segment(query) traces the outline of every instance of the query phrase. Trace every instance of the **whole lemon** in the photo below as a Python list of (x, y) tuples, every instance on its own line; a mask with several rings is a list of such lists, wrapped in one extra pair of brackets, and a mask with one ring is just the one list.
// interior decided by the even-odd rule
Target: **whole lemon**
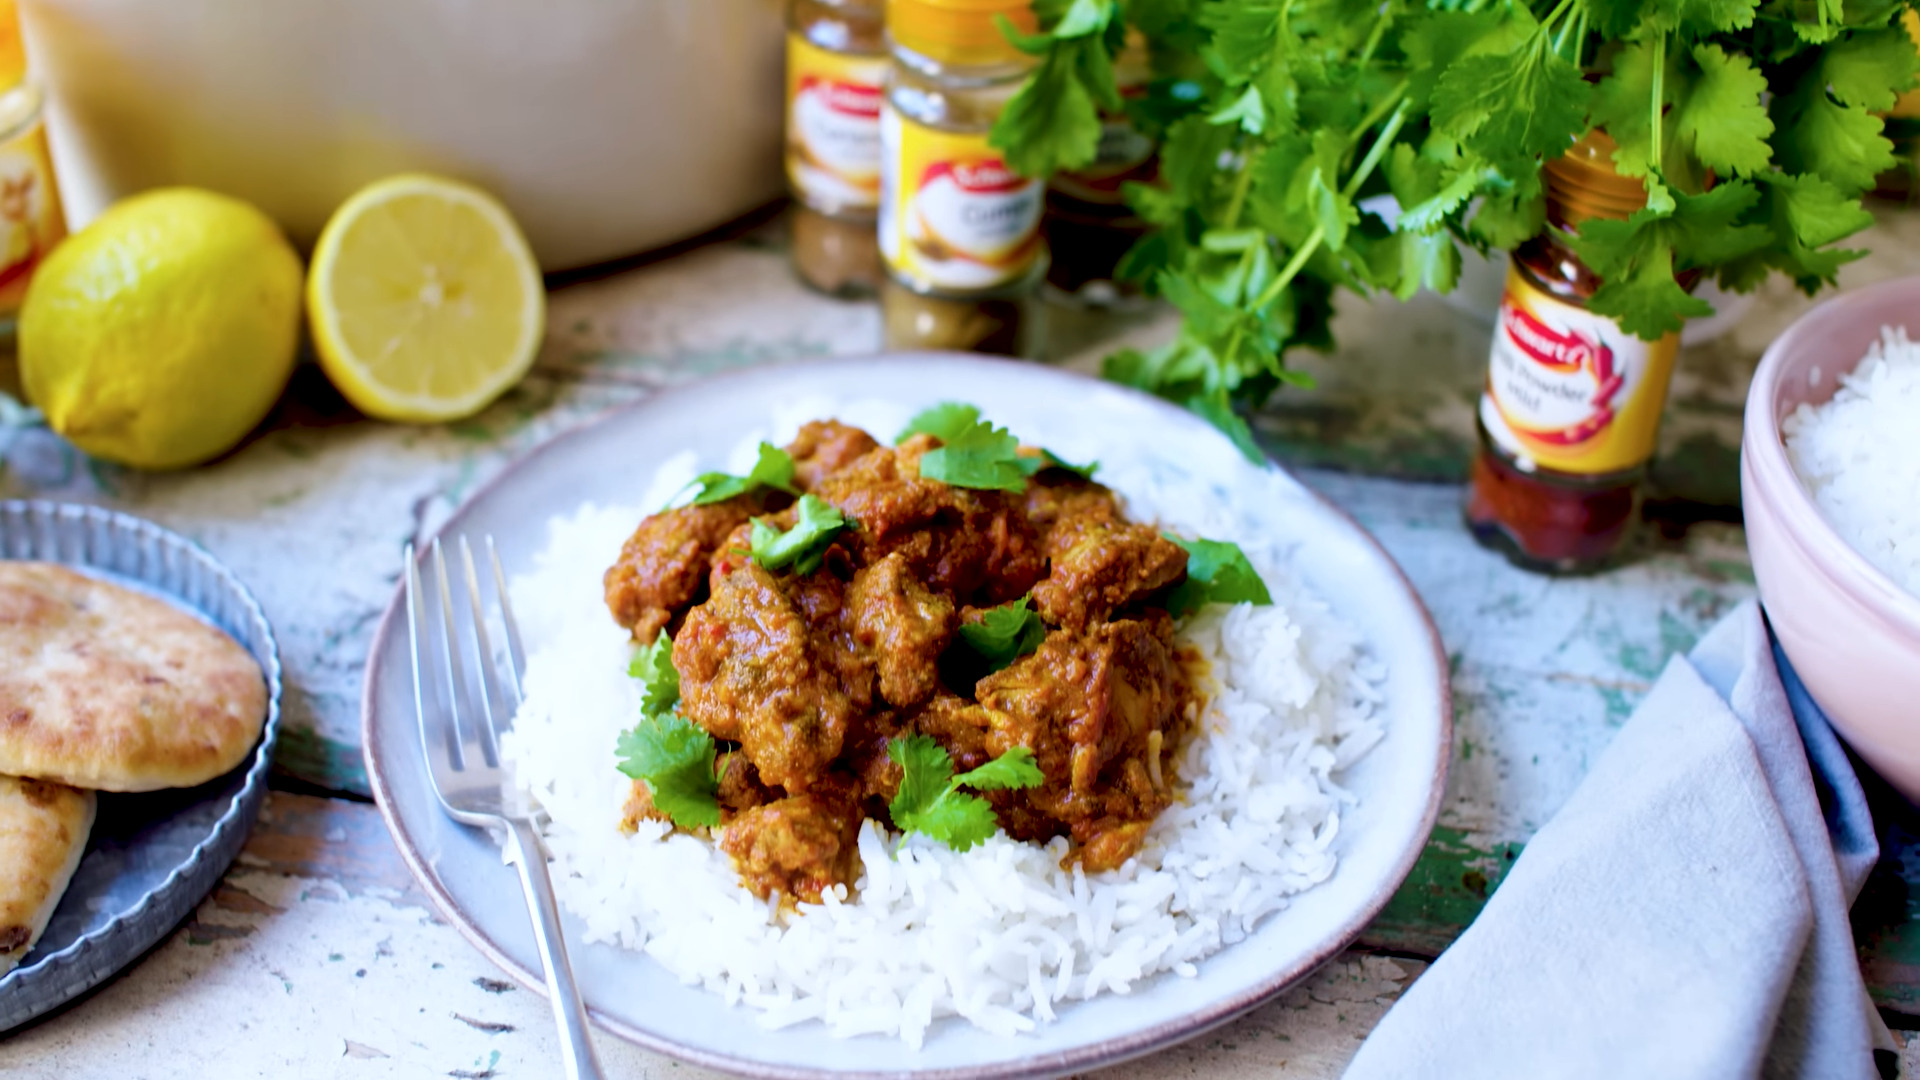
[(302, 262), (272, 220), (255, 207), (231, 197), (196, 189), (171, 187), (122, 200), (54, 250), (35, 274), (22, 308), (18, 332), (20, 369), (26, 395), (45, 415), (50, 426), (91, 455), (147, 469), (181, 468), (211, 459), (234, 446), (268, 414), (292, 375), (301, 320)]

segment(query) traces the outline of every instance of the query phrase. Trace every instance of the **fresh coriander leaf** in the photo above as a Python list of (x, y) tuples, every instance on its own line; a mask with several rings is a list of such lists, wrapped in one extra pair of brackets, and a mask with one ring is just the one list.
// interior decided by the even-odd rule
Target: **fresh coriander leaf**
[(1045, 463), (1044, 468), (1055, 468), (1074, 473), (1078, 475), (1083, 479), (1090, 479), (1099, 468), (1100, 464), (1098, 460), (1082, 465), (1072, 464), (1059, 457), (1051, 451), (1043, 448), (1041, 453)]
[(795, 505), (797, 517), (795, 525), (782, 533), (760, 518), (753, 519), (751, 534), (751, 550), (754, 560), (771, 572), (791, 568), (796, 574), (809, 574), (819, 567), (827, 548), (850, 524), (837, 508), (812, 494), (804, 494)]
[(1434, 126), (1491, 158), (1555, 156), (1585, 129), (1589, 89), (1578, 68), (1552, 50), (1545, 30), (1539, 30), (1510, 53), (1469, 55), (1454, 61), (1441, 77), (1434, 96)]
[(1019, 443), (1010, 433), (985, 421), (979, 421), (945, 441), (943, 446), (922, 454), (919, 463), (919, 475), (923, 478), (943, 482), (955, 487), (1016, 492), (1025, 491), (1026, 475), (1020, 464)]
[(1721, 174), (1750, 174), (1770, 167), (1772, 150), (1768, 142), (1775, 128), (1762, 103), (1768, 82), (1747, 56), (1728, 54), (1720, 45), (1704, 44), (1693, 47), (1691, 54), (1700, 74), (1676, 109), (1672, 124), (1676, 143), (1694, 154), (1698, 161)]
[(903, 777), (898, 791), (889, 808), (895, 827), (904, 833), (918, 832), (961, 852), (991, 837), (997, 828), (996, 816), (987, 800), (958, 791), (964, 785), (986, 790), (1033, 787), (1045, 780), (1028, 750), (1020, 746), (960, 777), (953, 777), (951, 760), (945, 749), (927, 735), (917, 734), (888, 741), (888, 756), (902, 768)]
[(983, 765), (959, 776), (953, 781), (954, 785), (969, 787), (979, 791), (1027, 788), (1037, 786), (1044, 782), (1044, 775), (1035, 763), (1033, 753), (1025, 747), (1016, 746)]
[(628, 674), (642, 683), (642, 707), (645, 714), (663, 713), (672, 710), (680, 698), (679, 676), (672, 660), (672, 642), (666, 633), (662, 630), (651, 644), (638, 650), (629, 664)]
[(708, 733), (676, 713), (668, 712), (644, 716), (637, 726), (620, 734), (615, 748), (620, 771), (647, 784), (655, 806), (677, 826), (684, 828), (717, 826), (721, 821), (717, 801), (718, 779), (715, 772), (716, 744)]
[(1823, 51), (1820, 67), (1834, 98), (1842, 104), (1881, 112), (1893, 108), (1899, 93), (1913, 86), (1916, 68), (1920, 63), (1915, 44), (1904, 28), (1897, 25), (1885, 29), (1852, 32)]
[(896, 446), (916, 434), (929, 434), (945, 442), (949, 442), (978, 423), (981, 415), (978, 408), (969, 404), (957, 402), (943, 402), (930, 407), (915, 415), (894, 439)]
[(1684, 318), (1710, 315), (1713, 308), (1678, 285), (1675, 272), (1698, 267), (1713, 267), (1742, 258), (1767, 245), (1772, 237), (1764, 226), (1738, 223), (1759, 202), (1759, 192), (1747, 181), (1731, 181), (1697, 196), (1659, 185), (1673, 209), (1663, 210), (1651, 204), (1623, 222), (1595, 218), (1585, 222), (1571, 242), (1580, 256), (1606, 282), (1590, 301), (1592, 310), (1616, 319), (1624, 330), (1648, 340), (1679, 330)]
[(1037, 649), (1046, 636), (1047, 631), (1039, 615), (1031, 609), (1028, 598), (1024, 597), (1017, 601), (986, 610), (978, 623), (961, 623), (958, 634), (972, 650), (987, 661), (990, 671), (999, 671), (1020, 657)]
[(1824, 63), (1807, 70), (1785, 93), (1777, 93), (1770, 108), (1779, 134), (1774, 142), (1780, 166), (1789, 173), (1815, 173), (1850, 194), (1870, 188), (1878, 174), (1896, 165), (1891, 142), (1883, 136), (1883, 122), (1863, 106), (1840, 104), (1829, 95)]
[(906, 737), (890, 739), (886, 750), (890, 758), (903, 769), (903, 778), (889, 809), (896, 823), (926, 810), (947, 788), (952, 776), (952, 765), (948, 753), (931, 737), (917, 733)]
[(698, 485), (700, 490), (691, 501), (691, 505), (708, 505), (744, 494), (762, 486), (774, 488), (792, 494), (799, 494), (793, 483), (794, 465), (787, 452), (763, 441), (759, 446), (758, 458), (747, 476), (739, 476), (718, 472), (701, 473), (689, 486)]
[(990, 803), (978, 796), (949, 790), (924, 811), (909, 818), (902, 830), (922, 833), (956, 851), (964, 852), (992, 837), (999, 825)]
[(1427, 233), (1402, 228), (1396, 235), (1400, 260), (1399, 283), (1394, 292), (1400, 300), (1410, 299), (1423, 285), (1439, 293), (1450, 292), (1457, 283), (1461, 269), (1461, 256), (1451, 234), (1444, 230)]
[(1188, 552), (1187, 579), (1168, 596), (1168, 611), (1176, 616), (1188, 614), (1209, 603), (1231, 603), (1248, 602), (1258, 605), (1272, 604), (1269, 590), (1242, 550), (1234, 543), (1201, 539), (1187, 540), (1165, 532), (1165, 538)]
[(1237, 99), (1208, 116), (1208, 122), (1216, 125), (1235, 126), (1250, 135), (1260, 135), (1266, 128), (1267, 118), (1264, 100), (1258, 88), (1250, 85)]

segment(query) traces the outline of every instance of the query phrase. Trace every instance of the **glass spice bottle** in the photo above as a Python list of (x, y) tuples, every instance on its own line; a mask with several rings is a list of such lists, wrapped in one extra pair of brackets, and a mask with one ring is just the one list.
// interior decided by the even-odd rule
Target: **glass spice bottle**
[(66, 233), (65, 219), (55, 182), (43, 119), (44, 98), (37, 82), (28, 77), (26, 58), (15, 0), (0, 0), (0, 343), (12, 347), (18, 315), (34, 270)]
[(1514, 251), (1492, 344), (1488, 378), (1478, 409), (1480, 448), (1472, 469), (1464, 516), (1475, 538), (1523, 567), (1553, 573), (1576, 573), (1602, 568), (1623, 544), (1638, 516), (1640, 483), (1652, 454), (1678, 344), (1677, 332), (1650, 343), (1623, 331), (1614, 321), (1587, 308), (1602, 282), (1576, 255), (1567, 239), (1588, 219), (1624, 220), (1646, 204), (1642, 180), (1619, 175), (1612, 166), (1613, 140), (1593, 131), (1544, 168), (1547, 220), (1542, 232)]
[(997, 21), (1002, 17), (1027, 34), (1038, 29), (1029, 0), (888, 0), (887, 31), (892, 56), (881, 114), (882, 174), (879, 240), (887, 275), (881, 293), (885, 342), (889, 349), (949, 348), (1034, 357), (1043, 341), (1038, 286), (1046, 272), (1046, 248), (1040, 233), (1044, 185), (1014, 173), (988, 141), (992, 126), (1035, 62), (1008, 42)]
[[(1044, 229), (1051, 258), (1046, 285), (1065, 298), (1092, 306), (1109, 306), (1138, 293), (1138, 287), (1118, 280), (1117, 268), (1125, 255), (1151, 228), (1127, 204), (1122, 190), (1127, 183), (1151, 183), (1158, 176), (1157, 143), (1136, 128), (1124, 110), (1101, 113), (1102, 129), (1094, 161), (1080, 169), (1058, 173), (1048, 184)], [(1114, 81), (1124, 101), (1145, 96), (1152, 73), (1146, 38), (1136, 30), (1129, 31), (1125, 47), (1114, 60)]]
[(796, 272), (805, 283), (832, 296), (872, 295), (881, 278), (876, 227), (880, 182), (879, 114), (883, 80), (888, 66), (883, 28), (884, 8), (881, 0), (793, 0), (790, 7), (787, 53), (786, 171), (793, 200), (791, 251)]

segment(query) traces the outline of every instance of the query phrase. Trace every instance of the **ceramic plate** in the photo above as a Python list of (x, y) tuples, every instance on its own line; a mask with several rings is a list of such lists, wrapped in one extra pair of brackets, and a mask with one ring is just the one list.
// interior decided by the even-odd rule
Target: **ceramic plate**
[[(717, 995), (686, 986), (642, 953), (580, 943), (578, 922), (567, 923), (576, 966), (595, 1020), (626, 1039), (693, 1063), (759, 1077), (914, 1074), (929, 1077), (1051, 1076), (1109, 1064), (1184, 1040), (1249, 1010), (1304, 978), (1348, 945), (1398, 888), (1429, 836), (1443, 788), (1451, 728), (1445, 658), (1425, 608), (1393, 562), (1357, 524), (1277, 467), (1251, 465), (1204, 420), (1146, 395), (1047, 367), (945, 354), (918, 354), (804, 364), (733, 374), (655, 396), (545, 445), (509, 469), (452, 516), (442, 535), (494, 535), (509, 575), (525, 571), (546, 536), (546, 520), (588, 502), (631, 505), (666, 458), (692, 450), (702, 468), (722, 468), (742, 439), (770, 433), (772, 418), (860, 403), (889, 404), (901, 417), (942, 399), (972, 401), (992, 420), (1075, 461), (1130, 459), (1130, 469), (1204, 493), (1209, 517), (1288, 542), (1297, 572), (1366, 637), (1374, 655), (1386, 663), (1386, 738), (1341, 779), (1362, 801), (1340, 826), (1338, 871), (1246, 938), (1201, 963), (1198, 977), (1159, 976), (1123, 995), (1074, 1004), (1032, 1035), (995, 1038), (954, 1019), (938, 1022), (919, 1051), (887, 1038), (835, 1039), (817, 1023), (763, 1032), (748, 1010), (727, 1007)], [(441, 909), (482, 951), (529, 988), (542, 989), (532, 934), (514, 873), (486, 834), (455, 825), (440, 812), (424, 779), (402, 603), (397, 596), (375, 638), (364, 691), (364, 740), (374, 793), (403, 855)]]
[(21, 1024), (78, 996), (141, 956), (167, 935), (214, 886), (240, 850), (265, 795), (267, 773), (279, 725), (281, 678), (276, 643), (258, 603), (232, 573), (191, 541), (139, 518), (94, 507), (36, 502), (0, 502), (0, 558), (61, 562), (88, 574), (162, 598), (221, 628), (252, 653), (267, 679), (269, 702), (264, 737), (244, 763), (227, 775), (198, 787), (136, 794), (102, 793), (85, 855), (37, 947), (0, 982), (0, 1032)]

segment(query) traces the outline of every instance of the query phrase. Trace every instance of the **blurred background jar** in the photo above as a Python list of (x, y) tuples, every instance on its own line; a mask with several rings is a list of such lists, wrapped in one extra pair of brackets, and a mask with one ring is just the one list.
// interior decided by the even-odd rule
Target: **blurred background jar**
[(0, 0), (0, 348), (12, 349), (18, 315), (33, 273), (42, 259), (67, 233), (43, 119), (43, 96), (37, 81), (30, 76), (15, 0)]
[(880, 194), (880, 110), (884, 78), (888, 67), (882, 0), (794, 0), (790, 9), (787, 51), (786, 172), (793, 200), (791, 255), (798, 276), (807, 284), (832, 296), (872, 295), (882, 276), (875, 223)]
[(892, 57), (882, 111), (882, 188), (879, 234), (886, 275), (882, 290), (884, 339), (888, 349), (946, 348), (1034, 357), (1044, 337), (1038, 287), (1046, 272), (1046, 246), (1039, 230), (1044, 207), (1044, 183), (1016, 175), (989, 142), (990, 129), (1035, 63), (1013, 46), (1001, 30), (1001, 19), (1030, 35), (1038, 27), (1028, 0), (888, 0), (887, 29)]
[(245, 198), (274, 216), (298, 245), (310, 246), (328, 216), (348, 195), (375, 178), (414, 169), (456, 176), (496, 193), (516, 215), (545, 271), (582, 266), (664, 245), (716, 227), (780, 196), (782, 2), (778, 0), (464, 0), (460, 4), (377, 0), (25, 0), (22, 8), (36, 70), (49, 89), (52, 141), (76, 225), (109, 202), (148, 187), (191, 183)]
[[(1158, 171), (1157, 145), (1121, 110), (1101, 114), (1102, 130), (1094, 161), (1080, 169), (1058, 173), (1048, 184), (1044, 230), (1051, 258), (1046, 284), (1062, 300), (1104, 307), (1139, 295), (1138, 285), (1122, 281), (1117, 271), (1125, 254), (1151, 227), (1127, 206), (1123, 190), (1127, 183), (1153, 183)], [(1131, 103), (1145, 96), (1152, 74), (1146, 40), (1138, 31), (1130, 29), (1125, 47), (1114, 61), (1115, 82), (1124, 101)]]

